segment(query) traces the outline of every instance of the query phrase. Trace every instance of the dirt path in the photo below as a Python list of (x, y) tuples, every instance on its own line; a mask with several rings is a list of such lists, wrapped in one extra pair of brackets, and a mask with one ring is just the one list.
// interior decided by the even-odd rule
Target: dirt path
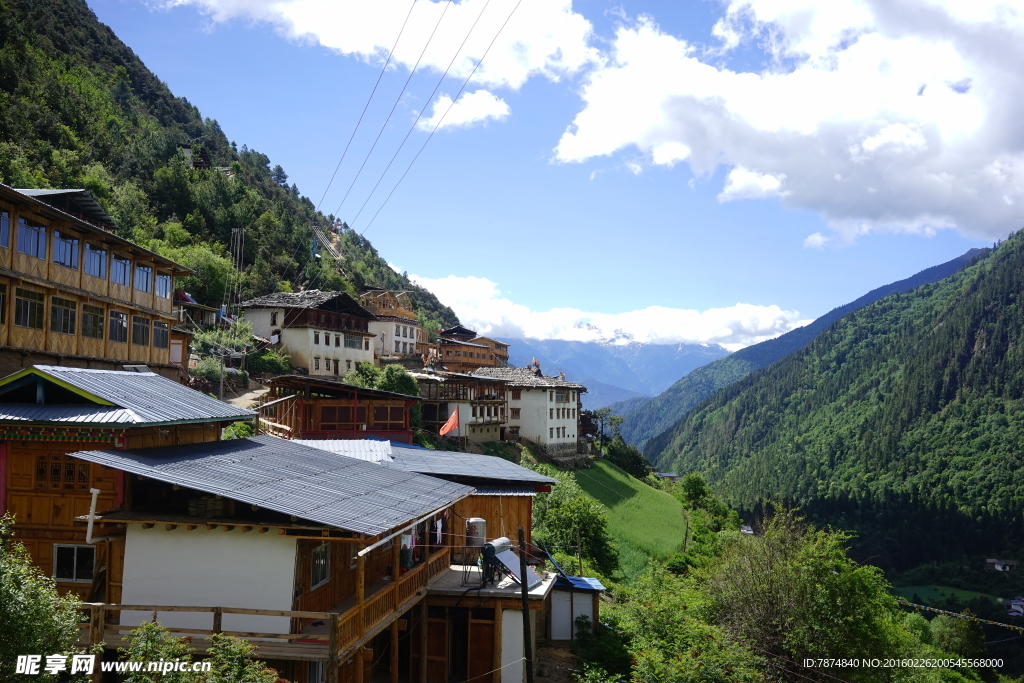
[(576, 656), (566, 647), (541, 646), (537, 648), (535, 668), (537, 678), (547, 683), (576, 683), (576, 678), (573, 672), (581, 671), (581, 666)]
[(250, 390), (244, 393), (238, 394), (225, 392), (224, 401), (234, 406), (248, 409), (258, 402), (259, 397), (268, 392), (269, 388), (259, 383), (252, 382), (250, 385)]

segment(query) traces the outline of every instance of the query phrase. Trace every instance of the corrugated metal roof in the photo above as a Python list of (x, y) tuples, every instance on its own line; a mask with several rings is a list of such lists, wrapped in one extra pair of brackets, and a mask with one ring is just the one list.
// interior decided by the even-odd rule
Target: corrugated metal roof
[(307, 440), (297, 439), (293, 442), (307, 446), (374, 463), (393, 460), (390, 441), (368, 440)]
[(253, 418), (257, 413), (215, 399), (155, 373), (101, 370), (56, 366), (37, 365), (33, 367), (42, 373), (116, 405), (129, 411), (135, 416), (134, 423), (170, 423), (188, 421), (221, 421), (227, 419), (247, 420)]
[(605, 586), (596, 578), (571, 576), (562, 574), (559, 574), (556, 579), (555, 586), (556, 589), (562, 587), (590, 591), (601, 591), (606, 590)]
[(527, 488), (511, 486), (475, 486), (477, 495), (523, 496), (534, 496), (537, 492), (532, 488)]
[(437, 451), (385, 441), (355, 440), (302, 440), (297, 442), (308, 446), (359, 459), (386, 464), (393, 468), (423, 474), (430, 474), (546, 484), (556, 484), (556, 480), (495, 456), (446, 451)]
[(376, 535), (449, 504), (473, 492), (473, 488), (417, 474), (374, 465), (354, 458), (338, 457), (322, 450), (270, 436), (245, 439), (123, 451), (84, 451), (71, 455), (85, 460), (165, 482), (225, 497), (315, 522), (358, 533)]
[(94, 405), (49, 405), (27, 404), (0, 404), (0, 420), (35, 422), (65, 422), (83, 424), (108, 424), (115, 423), (134, 424), (137, 418), (131, 411), (120, 408)]

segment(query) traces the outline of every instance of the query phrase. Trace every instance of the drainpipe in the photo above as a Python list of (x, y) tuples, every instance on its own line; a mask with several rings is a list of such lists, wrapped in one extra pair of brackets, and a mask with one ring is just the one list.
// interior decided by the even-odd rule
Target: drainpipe
[(94, 525), (97, 501), (98, 496), (101, 492), (100, 489), (92, 488), (90, 490), (91, 496), (90, 511), (89, 509), (86, 541), (89, 545), (102, 539), (95, 539), (94, 541), (92, 534)]

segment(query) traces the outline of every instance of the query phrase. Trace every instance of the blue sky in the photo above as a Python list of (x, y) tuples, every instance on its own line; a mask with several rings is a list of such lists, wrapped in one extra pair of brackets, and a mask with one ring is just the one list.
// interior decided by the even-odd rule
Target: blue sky
[[(1009, 6), (980, 1), (966, 17), (939, 2), (890, 3), (885, 13), (857, 0), (835, 0), (824, 13), (808, 0), (638, 2), (523, 0), (459, 100), (366, 234), (387, 260), (431, 288), (467, 322), (493, 335), (599, 339), (620, 335), (652, 342), (705, 341), (738, 347), (785, 331), (873, 289), (1003, 237), (1024, 222), (1022, 141), (1011, 124), (1020, 101), (1022, 16)], [(188, 0), (168, 4), (135, 0), (90, 0), (93, 9), (173, 91), (218, 120), (230, 139), (267, 153), (314, 202), (319, 202), (409, 6), (410, 1)], [(363, 231), (428, 133), (417, 128), (360, 216), (355, 216), (417, 115), (434, 123), (440, 95), (453, 96), (517, 0), (490, 0), (451, 74), (428, 101), (443, 69), (486, 0), (465, 0), (444, 12), (444, 2), (418, 1), (395, 55), (322, 207)], [(338, 205), (397, 97), (399, 104), (341, 211)], [(402, 87), (434, 24), (440, 28), (407, 88)]]

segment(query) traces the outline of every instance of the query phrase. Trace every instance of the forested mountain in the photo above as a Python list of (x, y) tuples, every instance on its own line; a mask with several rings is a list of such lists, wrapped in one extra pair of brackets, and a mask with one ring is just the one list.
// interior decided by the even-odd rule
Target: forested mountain
[(556, 340), (518, 339), (502, 339), (510, 344), (510, 363), (522, 367), (536, 358), (546, 372), (564, 371), (570, 380), (587, 386), (589, 391), (583, 395), (584, 407), (588, 409), (600, 408), (615, 402), (642, 396), (652, 396), (661, 392), (675, 381), (698, 367), (727, 354), (727, 350), (716, 344), (651, 344), (637, 343), (621, 344)]
[(622, 427), (623, 437), (630, 443), (642, 448), (647, 458), (653, 462), (658, 460), (668, 437), (666, 433), (695, 406), (718, 390), (739, 380), (755, 370), (762, 369), (802, 348), (834, 322), (846, 315), (891, 294), (909, 291), (924, 284), (935, 282), (962, 269), (985, 250), (971, 249), (960, 257), (922, 271), (910, 277), (875, 289), (852, 302), (834, 309), (804, 327), (798, 328), (776, 338), (747, 347), (695, 370), (678, 381), (651, 401), (643, 404), (630, 413), (617, 412), (625, 417)]
[(1017, 553), (1024, 540), (1024, 337), (1024, 235), (1015, 235), (960, 273), (907, 293), (892, 295), (840, 319), (800, 351), (725, 388), (696, 407), (667, 434), (659, 466), (681, 472), (700, 471), (731, 504), (753, 511), (767, 498), (798, 504), (820, 521), (859, 532), (858, 554), (883, 568), (912, 566), (926, 561), (1000, 552)]
[[(339, 266), (325, 253), (322, 259), (311, 258), (312, 224), (329, 227), (336, 219), (316, 212), (312, 203), (266, 155), (230, 140), (215, 120), (201, 117), (199, 110), (184, 97), (176, 97), (109, 28), (99, 22), (83, 0), (0, 0), (0, 182), (19, 188), (85, 188), (91, 191), (118, 224), (123, 235), (195, 269), (196, 275), (180, 284), (204, 303), (221, 305), (227, 288), (236, 299), (277, 291), (309, 288), (354, 290), (363, 284), (411, 290), (420, 314), (450, 326), (459, 320), (429, 292), (394, 272), (363, 237), (344, 229), (339, 241), (344, 260)], [(244, 274), (236, 275), (226, 247), (235, 228), (245, 229)], [(188, 158), (208, 160), (210, 168), (195, 168)]]

